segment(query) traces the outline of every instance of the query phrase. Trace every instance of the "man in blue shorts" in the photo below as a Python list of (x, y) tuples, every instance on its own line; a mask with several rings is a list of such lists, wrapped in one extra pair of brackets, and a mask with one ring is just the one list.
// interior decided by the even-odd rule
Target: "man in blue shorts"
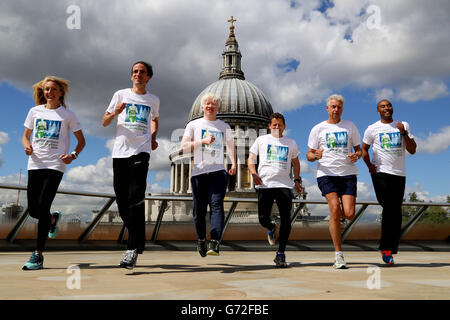
[(344, 96), (333, 94), (327, 100), (326, 109), (329, 116), (328, 120), (322, 122), (313, 127), (309, 135), (308, 144), (309, 150), (307, 154), (307, 160), (313, 162), (318, 160), (317, 169), (317, 178), (318, 186), (328, 203), (330, 212), (329, 228), (335, 250), (335, 259), (334, 268), (339, 269), (345, 269), (346, 265), (342, 251), (341, 244), (341, 227), (340, 220), (342, 216), (352, 221), (355, 211), (355, 205), (357, 190), (357, 175), (358, 171), (355, 162), (362, 156), (362, 152), (360, 148), (361, 138), (358, 130), (352, 122), (347, 120), (341, 119), (344, 103)]

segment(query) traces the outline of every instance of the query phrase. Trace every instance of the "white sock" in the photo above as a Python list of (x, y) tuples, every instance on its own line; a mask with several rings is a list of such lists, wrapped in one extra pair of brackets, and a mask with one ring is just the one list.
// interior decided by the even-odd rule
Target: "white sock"
[(335, 251), (335, 257), (339, 255), (343, 255), (343, 252), (341, 251)]

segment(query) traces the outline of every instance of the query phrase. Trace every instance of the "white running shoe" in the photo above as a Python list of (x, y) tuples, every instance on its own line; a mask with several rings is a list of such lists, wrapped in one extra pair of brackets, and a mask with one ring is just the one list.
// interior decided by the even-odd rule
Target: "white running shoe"
[(336, 269), (346, 269), (346, 264), (344, 258), (343, 253), (337, 253), (339, 254), (335, 254), (335, 261), (333, 267)]

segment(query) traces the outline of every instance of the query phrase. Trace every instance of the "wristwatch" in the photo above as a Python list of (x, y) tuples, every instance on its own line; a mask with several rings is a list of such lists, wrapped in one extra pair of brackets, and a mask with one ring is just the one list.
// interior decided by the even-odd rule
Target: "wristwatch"
[(405, 129), (404, 133), (401, 133), (402, 136), (406, 136), (408, 133), (407, 129), (406, 131)]
[(294, 182), (299, 182), (301, 186), (302, 182), (302, 178), (300, 177), (295, 179), (294, 178)]
[(73, 159), (77, 159), (78, 157), (78, 153), (75, 151), (74, 150), (71, 154), (71, 155)]

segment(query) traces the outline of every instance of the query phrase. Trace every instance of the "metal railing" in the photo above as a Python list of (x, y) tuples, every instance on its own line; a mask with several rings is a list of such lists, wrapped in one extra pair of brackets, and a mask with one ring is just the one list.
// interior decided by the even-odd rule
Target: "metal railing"
[[(114, 202), (116, 198), (115, 194), (109, 193), (71, 191), (73, 190), (58, 189), (57, 193), (62, 194), (89, 197), (105, 198), (108, 199), (106, 203), (84, 231), (81, 234), (78, 238), (78, 242), (82, 243), (86, 241), (100, 222), (103, 216)], [(144, 200), (162, 201), (159, 207), (157, 218), (150, 241), (155, 243), (163, 220), (164, 214), (167, 210), (169, 201), (192, 201), (192, 196), (160, 195), (147, 195)], [(427, 208), (432, 206), (449, 207), (450, 203), (414, 202), (404, 202), (402, 206), (409, 206), (420, 207), (402, 229), (400, 238), (404, 238), (407, 233), (412, 229), (422, 216)], [(380, 205), (375, 201), (356, 201), (356, 205), (361, 205), (355, 215), (354, 219), (349, 222), (342, 231), (341, 241), (343, 242), (348, 236), (363, 214), (369, 206)], [(225, 216), (225, 223), (222, 235), (222, 239), (236, 208), (239, 203), (257, 203), (258, 199), (254, 198), (226, 197), (223, 202), (231, 202), (231, 206)], [(328, 205), (327, 201), (323, 200), (307, 200), (293, 199), (293, 204), (294, 209), (291, 215), (291, 225), (294, 225), (301, 210), (307, 204), (317, 204)], [(29, 214), (28, 208), (26, 208), (13, 227), (5, 239), (11, 243), (15, 241), (17, 235), (24, 225)], [(27, 190), (26, 186), (14, 184), (0, 184), (0, 189), (23, 190)], [(119, 235), (118, 242), (121, 243), (125, 234), (125, 226), (123, 226)], [(299, 204), (296, 208), (294, 204)]]

